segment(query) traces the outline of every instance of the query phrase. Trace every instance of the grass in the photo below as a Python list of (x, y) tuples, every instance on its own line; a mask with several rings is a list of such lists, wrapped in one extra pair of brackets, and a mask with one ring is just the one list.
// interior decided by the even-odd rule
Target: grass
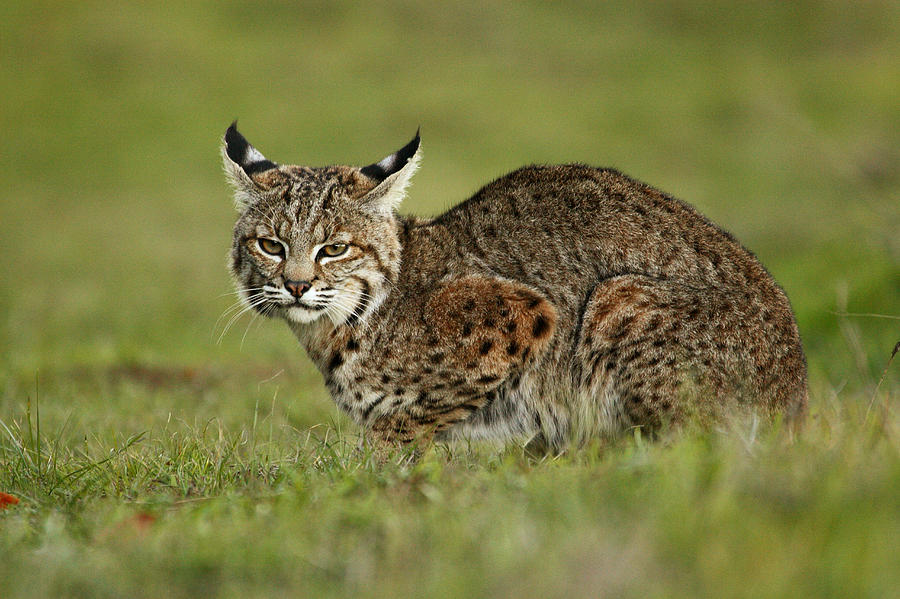
[(872, 416), (861, 406), (854, 410), (835, 402), (814, 411), (804, 432), (792, 442), (779, 430), (742, 429), (681, 436), (663, 444), (648, 444), (636, 436), (605, 447), (590, 447), (558, 459), (532, 462), (513, 446), (502, 451), (438, 446), (413, 463), (402, 453), (385, 463), (358, 449), (354, 436), (329, 426), (303, 430), (273, 426), (273, 413), (262, 415), (245, 429), (229, 430), (216, 421), (199, 424), (176, 423), (150, 434), (61, 447), (56, 432), (41, 440), (33, 428), (6, 430), (1, 457), (8, 466), (3, 485), (17, 492), (23, 502), (4, 515), (2, 575), (8, 592), (43, 596), (197, 596), (264, 596), (280, 591), (315, 595), (566, 596), (599, 593), (669, 596), (888, 596), (899, 582), (894, 543), (900, 530), (900, 500), (895, 490), (900, 471), (900, 421), (880, 403)]
[[(900, 538), (900, 362), (888, 362), (900, 335), (900, 110), (900, 17), (896, 3), (760, 2), (740, 6), (706, 2), (609, 4), (460, 3), (450, 7), (416, 3), (197, 3), (157, 10), (138, 4), (26, 2), (0, 7), (0, 117), (7, 168), (0, 171), (0, 490), (21, 500), (0, 510), (0, 579), (4, 596), (396, 596), (889, 596), (900, 582), (895, 539)], [(336, 411), (316, 373), (283, 325), (244, 319), (218, 341), (231, 289), (224, 263), (233, 216), (217, 153), (219, 137), (236, 115), (249, 139), (275, 161), (371, 163), (404, 143), (421, 124), (425, 158), (404, 210), (427, 214), (441, 211), (492, 178), (525, 163), (579, 161), (614, 166), (696, 204), (755, 251), (793, 299), (810, 365), (811, 409), (805, 428), (793, 438), (776, 425), (691, 433), (651, 445), (638, 436), (591, 446), (554, 460), (531, 461), (518, 446), (436, 446), (415, 463), (401, 452), (385, 464), (357, 447), (359, 431)]]

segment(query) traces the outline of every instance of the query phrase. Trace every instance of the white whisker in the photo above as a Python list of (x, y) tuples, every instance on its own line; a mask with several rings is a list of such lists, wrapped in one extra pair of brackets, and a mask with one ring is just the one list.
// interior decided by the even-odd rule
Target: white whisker
[(264, 297), (255, 297), (245, 305), (229, 319), (224, 328), (217, 341), (217, 344), (221, 342), (227, 332), (237, 321), (241, 316), (259, 306), (269, 302), (269, 298)]
[(262, 295), (257, 293), (249, 296), (249, 299), (242, 296), (223, 312), (223, 313), (219, 318), (216, 323), (217, 326), (220, 319), (229, 315), (236, 310), (238, 310), (245, 306), (249, 301), (254, 301)]
[(251, 318), (247, 326), (243, 335), (242, 335), (239, 347), (239, 351), (243, 351), (243, 345), (250, 328), (259, 316), (260, 312), (256, 311)]
[[(275, 308), (275, 304), (270, 304), (263, 307), (260, 311), (256, 311), (248, 324), (242, 337), (239, 348), (242, 352), (244, 342), (251, 328), (254, 323), (258, 319), (260, 315), (267, 316)], [(262, 322), (262, 320), (260, 320), (258, 324)]]
[(252, 294), (252, 293), (260, 291), (264, 289), (264, 287), (252, 287), (246, 288), (238, 289), (234, 291), (222, 293), (216, 297), (218, 298), (245, 293)]
[(215, 332), (218, 328), (220, 323), (225, 319), (230, 317), (234, 313), (242, 309), (246, 306), (245, 300), (242, 298), (233, 304), (224, 311), (218, 318), (215, 322), (213, 328), (212, 335), (215, 336)]
[[(340, 294), (333, 298), (328, 307), (333, 309), (326, 310), (326, 312), (336, 326), (345, 322), (353, 316), (357, 311), (360, 305), (360, 299), (364, 294), (350, 289), (346, 289), (344, 294)], [(370, 325), (366, 320), (359, 319), (358, 324), (363, 331), (367, 331)], [(356, 297), (350, 296), (354, 293)]]

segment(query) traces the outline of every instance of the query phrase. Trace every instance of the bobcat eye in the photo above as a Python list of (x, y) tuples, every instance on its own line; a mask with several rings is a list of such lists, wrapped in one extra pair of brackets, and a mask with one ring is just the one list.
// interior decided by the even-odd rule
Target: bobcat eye
[(264, 253), (275, 256), (285, 256), (285, 249), (282, 244), (274, 240), (266, 238), (258, 238), (257, 243), (259, 247)]
[(348, 248), (348, 244), (330, 244), (322, 247), (319, 251), (319, 257), (336, 257), (341, 255), (345, 253)]

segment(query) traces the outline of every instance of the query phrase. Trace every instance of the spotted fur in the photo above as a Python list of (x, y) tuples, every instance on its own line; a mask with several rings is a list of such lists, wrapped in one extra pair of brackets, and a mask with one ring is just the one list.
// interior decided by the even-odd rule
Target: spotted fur
[(591, 436), (613, 434), (636, 425), (650, 430), (698, 416), (708, 422), (739, 411), (800, 416), (806, 405), (806, 365), (795, 320), (786, 295), (749, 251), (687, 204), (613, 170), (577, 165), (524, 167), (487, 185), (471, 198), (434, 219), (400, 216), (395, 212), (420, 158), (418, 135), (400, 151), (367, 167), (336, 166), (319, 168), (277, 165), (252, 147), (232, 126), (226, 135), (223, 155), (240, 214), (234, 230), (230, 269), (246, 303), (265, 315), (285, 319), (323, 375), (336, 403), (380, 442), (402, 442), (433, 438), (504, 438), (537, 436), (554, 450)]

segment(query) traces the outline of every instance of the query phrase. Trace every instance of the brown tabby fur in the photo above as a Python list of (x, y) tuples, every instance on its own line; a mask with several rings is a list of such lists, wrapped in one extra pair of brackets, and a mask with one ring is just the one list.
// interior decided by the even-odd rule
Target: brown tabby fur
[[(266, 160), (232, 127), (226, 136), (225, 167), (237, 191), (239, 217), (234, 232), (231, 267), (243, 299), (264, 314), (285, 319), (323, 375), (336, 403), (380, 442), (402, 442), (434, 438), (536, 438), (553, 450), (592, 436), (610, 435), (636, 425), (649, 430), (699, 417), (706, 423), (730, 414), (750, 412), (794, 418), (803, 412), (807, 399), (805, 358), (788, 298), (755, 257), (728, 234), (685, 203), (613, 170), (579, 165), (525, 167), (488, 184), (473, 197), (435, 218), (404, 217), (394, 212), (420, 156), (417, 137), (401, 151), (368, 168), (279, 166)], [(259, 249), (259, 236), (279, 241), (286, 249), (281, 261)], [(327, 260), (316, 247), (334, 243), (347, 245), (345, 255)], [(285, 290), (285, 281), (308, 281), (312, 289), (298, 299)]]

